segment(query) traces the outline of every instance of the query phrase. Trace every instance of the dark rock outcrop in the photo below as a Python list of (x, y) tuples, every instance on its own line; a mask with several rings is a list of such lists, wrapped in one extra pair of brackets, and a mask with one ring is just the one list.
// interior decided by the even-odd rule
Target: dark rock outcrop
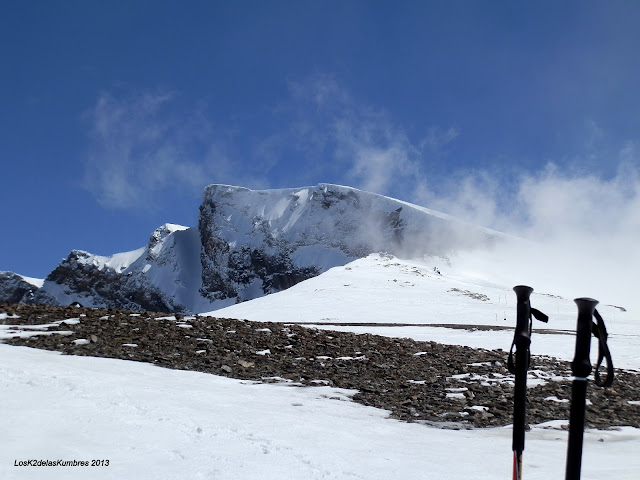
[(23, 277), (12, 272), (0, 272), (0, 302), (14, 303), (18, 304), (33, 304), (56, 305), (56, 300), (51, 296), (37, 286), (25, 281)]

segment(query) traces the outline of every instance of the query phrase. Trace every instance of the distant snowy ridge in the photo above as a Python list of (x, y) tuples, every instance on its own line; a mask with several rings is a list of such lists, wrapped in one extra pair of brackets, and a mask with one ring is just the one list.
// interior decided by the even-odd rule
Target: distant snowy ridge
[(490, 244), (504, 237), (502, 233), (466, 223), (442, 213), (383, 196), (348, 187), (329, 184), (276, 190), (252, 190), (241, 187), (214, 184), (205, 188), (197, 226), (191, 228), (173, 224), (165, 224), (153, 232), (146, 246), (136, 250), (105, 257), (74, 249), (47, 277), (40, 288), (27, 282), (33, 294), (25, 296), (25, 286), (13, 278), (0, 279), (0, 299), (31, 303), (50, 302), (64, 305), (77, 302), (87, 306), (179, 312), (198, 312), (214, 310), (283, 290), (332, 268), (376, 252), (388, 252), (401, 257), (448, 254), (458, 249)]

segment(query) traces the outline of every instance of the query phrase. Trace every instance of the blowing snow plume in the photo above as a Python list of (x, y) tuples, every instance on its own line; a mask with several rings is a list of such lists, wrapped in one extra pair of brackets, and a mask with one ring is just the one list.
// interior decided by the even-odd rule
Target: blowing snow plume
[(492, 224), (502, 231), (513, 233), (517, 238), (511, 238), (494, 248), (484, 248), (456, 254), (456, 261), (478, 274), (507, 285), (525, 284), (534, 286), (536, 290), (559, 294), (569, 298), (589, 296), (604, 303), (623, 307), (640, 319), (640, 303), (637, 299), (637, 273), (640, 269), (640, 252), (636, 246), (640, 235), (640, 181), (637, 168), (628, 164), (619, 168), (616, 176), (605, 180), (592, 175), (569, 175), (550, 165), (540, 175), (522, 177), (513, 195), (501, 200), (496, 182), (491, 186), (486, 181), (470, 179), (460, 184), (465, 186), (445, 199), (433, 202), (438, 206), (448, 204), (446, 211), (465, 216), (464, 206), (473, 198), (477, 199), (475, 206), (465, 211), (467, 216), (484, 224)]

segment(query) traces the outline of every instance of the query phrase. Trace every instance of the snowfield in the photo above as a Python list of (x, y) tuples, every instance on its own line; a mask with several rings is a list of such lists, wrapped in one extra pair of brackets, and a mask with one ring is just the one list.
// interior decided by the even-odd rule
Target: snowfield
[[(56, 353), (0, 344), (0, 374), (4, 396), (0, 409), (4, 432), (0, 439), (0, 478), (7, 479), (230, 479), (296, 480), (303, 479), (498, 479), (511, 478), (511, 428), (459, 431), (445, 430), (388, 419), (385, 412), (348, 401), (349, 391), (325, 387), (301, 388), (278, 384), (256, 384), (193, 372), (167, 370), (147, 364), (100, 358), (64, 356)], [(584, 479), (637, 479), (640, 472), (640, 430), (628, 427), (613, 431), (591, 431), (586, 433), (582, 469)], [(567, 433), (549, 425), (535, 427), (527, 435), (524, 465), (526, 479), (563, 478)], [(13, 466), (31, 460), (108, 460), (108, 466), (66, 467)]]
[[(285, 384), (260, 384), (193, 372), (163, 369), (149, 364), (102, 358), (64, 356), (57, 353), (0, 344), (0, 374), (3, 396), (0, 408), (4, 434), (0, 438), (0, 479), (214, 479), (307, 480), (474, 479), (487, 480), (511, 478), (511, 428), (447, 430), (389, 419), (388, 412), (349, 401), (354, 392), (327, 387), (302, 388)], [(428, 340), (476, 347), (509, 349), (515, 323), (515, 295), (506, 282), (493, 283), (475, 271), (435, 258), (409, 262), (385, 255), (371, 255), (301, 283), (285, 291), (210, 313), (217, 316), (263, 321), (304, 322), (327, 328)], [(640, 429), (621, 427), (610, 431), (586, 431), (582, 469), (582, 479), (637, 480), (640, 476)], [(532, 305), (550, 315), (549, 325), (534, 321), (532, 353), (572, 359), (576, 309), (572, 299), (559, 296), (565, 292), (533, 292)], [(524, 478), (544, 480), (564, 477), (567, 434), (558, 421), (534, 426), (525, 439)], [(607, 322), (615, 367), (640, 370), (640, 330), (636, 317), (615, 307), (602, 305), (598, 308)], [(97, 461), (103, 466), (17, 466), (30, 460)], [(442, 325), (492, 326), (494, 330), (469, 330), (444, 328)]]

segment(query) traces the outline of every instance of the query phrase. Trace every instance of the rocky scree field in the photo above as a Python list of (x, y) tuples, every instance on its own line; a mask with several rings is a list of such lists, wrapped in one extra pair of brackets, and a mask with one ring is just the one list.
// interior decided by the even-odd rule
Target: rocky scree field
[[(311, 387), (321, 385), (358, 390), (352, 399), (359, 403), (388, 410), (392, 418), (455, 429), (509, 425), (512, 420), (513, 377), (506, 369), (507, 351), (488, 350), (364, 334), (325, 331), (293, 324), (265, 323), (199, 316), (188, 316), (114, 309), (98, 309), (0, 303), (0, 330), (5, 343), (57, 351), (67, 354), (115, 358), (152, 363), (161, 367), (196, 371), (260, 382), (288, 382), (294, 387)], [(527, 420), (533, 424), (554, 420), (568, 420), (571, 383), (569, 363), (548, 357), (533, 357), (529, 377)], [(617, 369), (613, 387), (607, 389), (597, 388), (591, 383), (588, 392), (587, 427), (604, 429), (619, 426), (640, 427), (640, 377), (636, 372)]]

